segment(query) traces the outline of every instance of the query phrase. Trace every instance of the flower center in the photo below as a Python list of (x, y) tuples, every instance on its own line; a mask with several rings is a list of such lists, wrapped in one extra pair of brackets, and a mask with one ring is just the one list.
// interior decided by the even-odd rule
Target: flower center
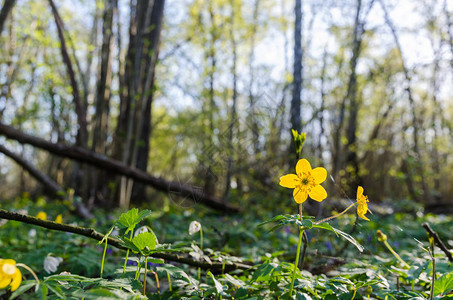
[(15, 274), (17, 269), (14, 265), (10, 264), (4, 264), (2, 268), (2, 270), (5, 274), (10, 275), (11, 275)]
[(301, 179), (300, 183), (301, 181), (300, 187), (308, 192), (312, 189), (311, 188), (315, 186), (316, 185), (315, 181), (313, 177), (310, 173), (302, 173), (300, 177)]

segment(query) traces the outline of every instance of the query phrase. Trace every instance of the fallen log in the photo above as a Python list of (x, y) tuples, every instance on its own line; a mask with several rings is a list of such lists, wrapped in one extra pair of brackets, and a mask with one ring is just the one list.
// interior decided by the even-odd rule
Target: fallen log
[[(39, 170), (29, 162), (22, 157), (11, 151), (2, 145), (0, 143), (0, 152), (12, 159), (25, 170), (33, 177), (44, 186), (45, 190), (52, 196), (61, 199), (66, 199), (66, 192), (51, 178)], [(75, 208), (74, 212), (81, 217), (86, 219), (90, 219), (94, 217), (81, 201), (74, 203)]]
[[(92, 228), (88, 228), (84, 227), (58, 223), (51, 221), (42, 220), (35, 217), (30, 216), (8, 211), (0, 208), (0, 218), (3, 219), (12, 220), (34, 225), (53, 230), (72, 233), (84, 236), (101, 242), (105, 236)], [(195, 260), (191, 258), (180, 254), (168, 253), (153, 253), (151, 256), (153, 257), (201, 268), (203, 269), (221, 272), (229, 272), (235, 270), (249, 270), (255, 267), (250, 262), (240, 263), (207, 262)], [(107, 239), (108, 244), (122, 250), (127, 250), (118, 239), (109, 236)]]
[(10, 126), (0, 123), (0, 134), (6, 137), (17, 141), (23, 144), (29, 144), (47, 151), (55, 155), (68, 158), (91, 165), (100, 169), (108, 171), (131, 178), (139, 182), (143, 183), (161, 191), (177, 194), (175, 195), (188, 198), (197, 203), (199, 203), (211, 208), (228, 213), (235, 213), (240, 212), (238, 208), (221, 202), (220, 200), (204, 193), (202, 189), (198, 187), (186, 185), (176, 182), (166, 180), (162, 178), (153, 176), (136, 168), (131, 167), (119, 161), (115, 160), (78, 146), (69, 146), (62, 143), (53, 143), (37, 137), (27, 134), (15, 129)]

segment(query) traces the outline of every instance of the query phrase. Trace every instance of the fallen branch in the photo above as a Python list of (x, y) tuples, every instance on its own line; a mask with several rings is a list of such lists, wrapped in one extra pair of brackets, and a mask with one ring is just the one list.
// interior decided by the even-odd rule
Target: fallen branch
[[(0, 218), (17, 221), (46, 228), (53, 230), (72, 233), (88, 237), (95, 240), (100, 241), (104, 238), (104, 235), (98, 232), (94, 229), (71, 225), (58, 223), (51, 221), (46, 221), (30, 216), (8, 211), (0, 208)], [(253, 266), (241, 263), (224, 264), (219, 262), (212, 262), (212, 263), (197, 261), (185, 256), (177, 254), (159, 253), (154, 253), (151, 257), (160, 258), (166, 260), (201, 268), (207, 270), (229, 272), (233, 270), (247, 270), (253, 268)], [(122, 250), (127, 250), (118, 239), (108, 237), (108, 244)]]
[(84, 163), (92, 165), (98, 168), (131, 178), (137, 181), (148, 185), (158, 190), (172, 193), (176, 196), (185, 197), (191, 199), (196, 203), (200, 203), (214, 209), (229, 213), (235, 213), (240, 212), (238, 208), (221, 202), (220, 200), (204, 193), (202, 189), (194, 186), (184, 185), (177, 182), (168, 181), (162, 178), (155, 177), (147, 173), (136, 168), (131, 167), (121, 162), (77, 146), (70, 146), (60, 143), (52, 143), (45, 140), (22, 132), (4, 124), (0, 123), (0, 134), (24, 144), (29, 144), (47, 151), (58, 156), (65, 157)]
[[(36, 167), (22, 157), (12, 152), (2, 145), (0, 143), (0, 152), (12, 159), (25, 170), (33, 177), (44, 186), (51, 196), (61, 199), (66, 199), (66, 192), (51, 178), (37, 169)], [(90, 219), (94, 217), (83, 203), (83, 202), (74, 202), (75, 209), (72, 211), (79, 216), (86, 219)]]
[(427, 223), (423, 223), (422, 226), (427, 232), (430, 236), (434, 238), (435, 244), (445, 253), (448, 258), (449, 262), (453, 262), (453, 258), (452, 254), (445, 245), (442, 241), (437, 233), (438, 232), (433, 231), (429, 224)]

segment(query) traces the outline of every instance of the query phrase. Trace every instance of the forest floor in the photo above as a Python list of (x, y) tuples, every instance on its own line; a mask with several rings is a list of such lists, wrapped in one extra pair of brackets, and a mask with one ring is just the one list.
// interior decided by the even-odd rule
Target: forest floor
[[(57, 231), (15, 221), (0, 220), (0, 259), (11, 259), (30, 267), (37, 274), (38, 284), (27, 270), (19, 268), (26, 279), (16, 291), (0, 289), (0, 298), (48, 299), (143, 299), (144, 272), (147, 277), (145, 295), (151, 299), (287, 299), (298, 241), (298, 226), (283, 226), (270, 232), (271, 225), (259, 226), (273, 216), (268, 213), (224, 216), (196, 207), (152, 211), (134, 226), (135, 230), (147, 225), (157, 237), (158, 245), (171, 244), (157, 247), (179, 259), (171, 261), (153, 258), (151, 253), (144, 268), (144, 258), (131, 251), (124, 275), (123, 268), (126, 251), (117, 248), (77, 234)], [(421, 209), (398, 213), (387, 207), (377, 207), (369, 221), (357, 220), (356, 213), (348, 213), (328, 223), (350, 235), (363, 247), (363, 252), (336, 233), (315, 228), (307, 229), (306, 234), (308, 241), (302, 264), (302, 272), (297, 272), (292, 299), (427, 299), (448, 299), (453, 289), (453, 265), (439, 247), (434, 247), (434, 261), (429, 238), (422, 224), (427, 222), (449, 249), (453, 248), (453, 216), (424, 214)], [(35, 202), (25, 198), (4, 205), (0, 208), (36, 216), (40, 212), (46, 212), (46, 219), (52, 221), (61, 213), (63, 223), (92, 228), (105, 235), (120, 219), (120, 212), (95, 211), (95, 219), (87, 221), (68, 213), (67, 203), (47, 204), (42, 200)], [(219, 263), (224, 265), (224, 270), (206, 267), (199, 268), (185, 264), (180, 257), (204, 264)], [(200, 231), (189, 235), (189, 228), (192, 221), (198, 221), (202, 227), (203, 245), (200, 245)], [(401, 258), (394, 256), (383, 241), (378, 238), (377, 229), (386, 235), (388, 244)], [(124, 228), (120, 227), (110, 234), (127, 240)], [(228, 267), (232, 263), (254, 266), (248, 269)], [(105, 256), (102, 279), (100, 273), (104, 254)], [(433, 290), (433, 261), (436, 275)], [(142, 263), (139, 271), (137, 262)]]

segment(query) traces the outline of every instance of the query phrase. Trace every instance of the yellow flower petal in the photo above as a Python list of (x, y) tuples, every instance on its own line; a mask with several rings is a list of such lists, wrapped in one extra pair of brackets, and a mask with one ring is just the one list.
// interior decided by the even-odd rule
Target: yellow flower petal
[(325, 189), (320, 185), (315, 185), (317, 186), (313, 187), (309, 193), (310, 198), (311, 198), (316, 201), (320, 202), (324, 200), (327, 196), (327, 193)]
[(22, 280), (22, 276), (20, 271), (18, 269), (17, 271), (13, 276), (13, 278), (11, 284), (11, 291), (15, 291), (20, 285)]
[(12, 259), (1, 259), (0, 262), (0, 264), (7, 264), (16, 265), (16, 261)]
[(295, 188), (293, 192), (293, 196), (296, 202), (296, 203), (300, 204), (306, 201), (308, 197), (308, 195), (306, 191), (299, 188)]
[(369, 219), (364, 215), (366, 214), (368, 210), (368, 206), (367, 206), (366, 202), (362, 202), (364, 203), (359, 203), (357, 209), (357, 213), (359, 217), (365, 220), (369, 221)]
[(47, 216), (45, 212), (42, 211), (40, 212), (36, 215), (36, 218), (43, 220), (47, 220)]
[(10, 284), (11, 280), (11, 278), (1, 278), (0, 276), (0, 289), (2, 289), (6, 287)]
[(359, 217), (367, 221), (370, 221), (365, 215), (359, 214), (358, 215)]
[(57, 216), (55, 220), (56, 223), (62, 224), (63, 219), (62, 221), (62, 215), (60, 214), (58, 215)]
[(316, 184), (319, 184), (325, 181), (327, 177), (327, 173), (326, 169), (321, 167), (317, 167), (310, 172), (314, 179)]
[(363, 191), (364, 191), (363, 187), (359, 186), (358, 185), (357, 192), (357, 200), (359, 201), (363, 195)]
[(305, 172), (308, 172), (312, 170), (310, 163), (305, 159), (300, 159), (297, 163), (296, 167), (296, 171), (297, 175), (299, 175)]
[(289, 174), (281, 177), (280, 178), (280, 185), (287, 188), (295, 188), (300, 182), (300, 180), (298, 176), (294, 174)]

